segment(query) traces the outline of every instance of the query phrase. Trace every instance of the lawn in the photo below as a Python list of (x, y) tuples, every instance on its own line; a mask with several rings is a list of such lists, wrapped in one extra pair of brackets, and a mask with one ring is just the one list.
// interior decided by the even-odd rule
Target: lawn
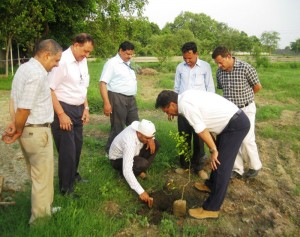
[[(102, 114), (102, 101), (99, 93), (98, 82), (103, 65), (103, 61), (89, 62), (91, 82), (88, 93), (89, 103), (92, 112), (91, 121), (84, 129), (84, 143), (80, 167), (80, 172), (90, 182), (76, 185), (76, 191), (81, 197), (78, 201), (59, 196), (57, 174), (55, 178), (55, 189), (54, 206), (59, 206), (63, 208), (51, 218), (38, 221), (32, 228), (27, 225), (30, 214), (30, 184), (25, 185), (25, 191), (18, 192), (6, 191), (3, 196), (8, 196), (16, 202), (16, 206), (0, 206), (0, 236), (70, 236), (74, 237), (89, 236), (273, 236), (297, 236), (300, 232), (300, 171), (298, 167), (300, 150), (300, 127), (299, 123), (300, 115), (300, 63), (273, 63), (267, 68), (259, 68), (258, 72), (263, 88), (256, 96), (257, 112), (257, 142), (264, 167), (257, 178), (251, 182), (242, 180), (232, 181), (229, 186), (227, 197), (222, 207), (220, 219), (216, 220), (209, 220), (199, 221), (191, 218), (187, 215), (183, 218), (176, 218), (172, 213), (171, 208), (162, 208), (161, 203), (165, 201), (158, 194), (164, 193), (165, 200), (172, 202), (173, 198), (167, 199), (173, 194), (178, 196), (182, 186), (186, 182), (187, 176), (175, 174), (174, 169), (178, 167), (177, 153), (174, 140), (170, 137), (170, 131), (177, 132), (176, 120), (170, 122), (164, 113), (154, 108), (156, 96), (162, 89), (172, 89), (174, 72), (159, 72), (154, 75), (138, 75), (138, 93), (137, 97), (140, 119), (146, 118), (154, 122), (157, 129), (156, 138), (160, 143), (160, 149), (155, 161), (148, 172), (148, 178), (140, 181), (145, 190), (153, 195), (155, 206), (150, 209), (140, 202), (136, 193), (129, 188), (125, 180), (114, 171), (105, 155), (104, 148), (109, 130), (109, 119)], [(200, 206), (207, 196), (194, 190), (191, 184), (186, 196), (189, 207)], [(151, 67), (159, 70), (159, 64), (141, 63), (140, 67)], [(10, 90), (8, 82), (0, 82), (0, 90)], [(201, 181), (199, 177), (192, 175), (192, 182)], [(213, 65), (213, 76), (217, 66)], [(209, 174), (209, 165), (205, 169)], [(17, 145), (13, 150), (19, 151)], [(8, 149), (2, 145), (0, 149)], [(176, 63), (173, 66), (175, 72)]]

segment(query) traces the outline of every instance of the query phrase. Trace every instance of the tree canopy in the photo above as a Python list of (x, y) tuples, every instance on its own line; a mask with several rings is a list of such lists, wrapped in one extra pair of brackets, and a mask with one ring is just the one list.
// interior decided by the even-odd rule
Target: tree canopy
[[(270, 53), (277, 48), (280, 37), (278, 32), (264, 32), (260, 39), (255, 36), (248, 36), (245, 32), (232, 28), (226, 24), (215, 20), (203, 13), (198, 14), (189, 12), (182, 12), (175, 18), (173, 23), (168, 23), (161, 30), (156, 23), (149, 22), (148, 18), (143, 17), (143, 10), (148, 1), (144, 0), (72, 0), (62, 0), (58, 2), (54, 0), (41, 1), (37, 0), (1, 0), (0, 5), (0, 43), (7, 51), (6, 55), (8, 60), (8, 51), (11, 45), (18, 45), (27, 49), (29, 55), (37, 41), (46, 38), (52, 38), (56, 40), (66, 49), (69, 45), (73, 36), (80, 32), (88, 32), (95, 38), (95, 48), (93, 55), (104, 58), (110, 57), (115, 54), (120, 43), (125, 40), (131, 40), (136, 46), (136, 55), (142, 55), (157, 56), (163, 58), (181, 54), (180, 47), (185, 41), (196, 41), (200, 52), (211, 52), (217, 45), (223, 45), (233, 51), (254, 52), (265, 50)], [(291, 43), (292, 50), (299, 53), (298, 41)]]

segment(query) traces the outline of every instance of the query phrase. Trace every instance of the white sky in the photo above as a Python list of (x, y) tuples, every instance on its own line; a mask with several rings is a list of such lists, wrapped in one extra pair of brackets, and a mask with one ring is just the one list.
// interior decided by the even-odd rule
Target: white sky
[(183, 11), (187, 11), (195, 13), (204, 13), (219, 22), (226, 23), (229, 27), (234, 28), (240, 31), (244, 31), (249, 37), (254, 35), (259, 38), (264, 31), (275, 31), (279, 33), (281, 39), (279, 43), (280, 48), (285, 48), (286, 46), (290, 46), (290, 42), (293, 42), (300, 38), (300, 0), (148, 0), (149, 4), (145, 8), (144, 16), (148, 17), (149, 21), (158, 24), (159, 28), (163, 28), (167, 22), (171, 23)]

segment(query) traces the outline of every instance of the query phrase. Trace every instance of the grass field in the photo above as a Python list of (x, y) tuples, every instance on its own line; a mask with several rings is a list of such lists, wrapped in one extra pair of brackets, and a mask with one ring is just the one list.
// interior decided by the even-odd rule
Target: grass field
[[(91, 123), (84, 128), (84, 141), (80, 169), (81, 174), (90, 182), (76, 185), (76, 192), (82, 197), (76, 201), (59, 195), (57, 175), (55, 177), (55, 191), (54, 206), (61, 206), (62, 210), (49, 219), (42, 219), (30, 228), (28, 222), (30, 215), (30, 185), (28, 184), (24, 192), (6, 192), (4, 196), (9, 196), (18, 204), (14, 206), (0, 207), (0, 236), (70, 236), (74, 237), (89, 236), (297, 236), (300, 232), (300, 172), (299, 167), (300, 155), (300, 92), (300, 63), (271, 63), (268, 68), (259, 68), (258, 73), (264, 89), (256, 95), (257, 113), (257, 140), (264, 167), (257, 179), (249, 183), (242, 181), (233, 181), (230, 185), (227, 198), (221, 210), (222, 214), (218, 220), (208, 220), (200, 221), (192, 219), (187, 215), (183, 218), (175, 218), (170, 210), (161, 210), (158, 203), (151, 209), (147, 208), (138, 198), (137, 194), (129, 188), (125, 180), (114, 171), (104, 154), (104, 148), (109, 130), (109, 119), (102, 114), (102, 103), (98, 87), (98, 82), (103, 64), (102, 60), (89, 63), (91, 81), (88, 94), (92, 115)], [(169, 132), (178, 130), (176, 120), (172, 122), (167, 121), (166, 115), (160, 111), (153, 108), (157, 94), (164, 89), (172, 89), (174, 72), (164, 73), (159, 72), (153, 76), (138, 75), (138, 93), (137, 97), (140, 119), (146, 118), (154, 122), (157, 129), (156, 138), (160, 141), (161, 147), (154, 163), (149, 170), (147, 179), (140, 182), (148, 193), (155, 193), (165, 189), (166, 184), (174, 182), (174, 189), (180, 190), (180, 181), (185, 181), (186, 177), (175, 175), (173, 171), (178, 165), (177, 153), (175, 147), (175, 142), (170, 138)], [(205, 197), (191, 191), (192, 195), (187, 194), (188, 206), (196, 205), (200, 206)], [(0, 90), (9, 90), (11, 78), (5, 82), (1, 79)], [(159, 70), (159, 63), (140, 63), (140, 67), (151, 67)], [(212, 64), (214, 76), (217, 67)], [(192, 176), (193, 181), (200, 179), (196, 176)], [(19, 149), (16, 145), (15, 150)]]

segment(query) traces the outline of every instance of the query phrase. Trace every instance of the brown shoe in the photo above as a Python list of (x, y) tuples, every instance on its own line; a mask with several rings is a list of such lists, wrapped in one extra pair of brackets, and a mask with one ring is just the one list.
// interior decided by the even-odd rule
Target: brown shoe
[(211, 191), (211, 189), (209, 187), (202, 183), (196, 182), (195, 181), (194, 187), (198, 190), (203, 192), (207, 192), (210, 193)]
[(180, 174), (182, 174), (189, 173), (189, 169), (177, 168), (176, 170), (175, 168), (175, 173)]
[(202, 219), (211, 218), (215, 219), (219, 217), (219, 211), (211, 211), (205, 210), (202, 208), (196, 208), (194, 209), (189, 209), (189, 211), (188, 211), (190, 216), (195, 218), (198, 219)]
[(145, 179), (147, 175), (146, 174), (145, 172), (141, 172), (139, 175), (139, 176), (141, 179)]

